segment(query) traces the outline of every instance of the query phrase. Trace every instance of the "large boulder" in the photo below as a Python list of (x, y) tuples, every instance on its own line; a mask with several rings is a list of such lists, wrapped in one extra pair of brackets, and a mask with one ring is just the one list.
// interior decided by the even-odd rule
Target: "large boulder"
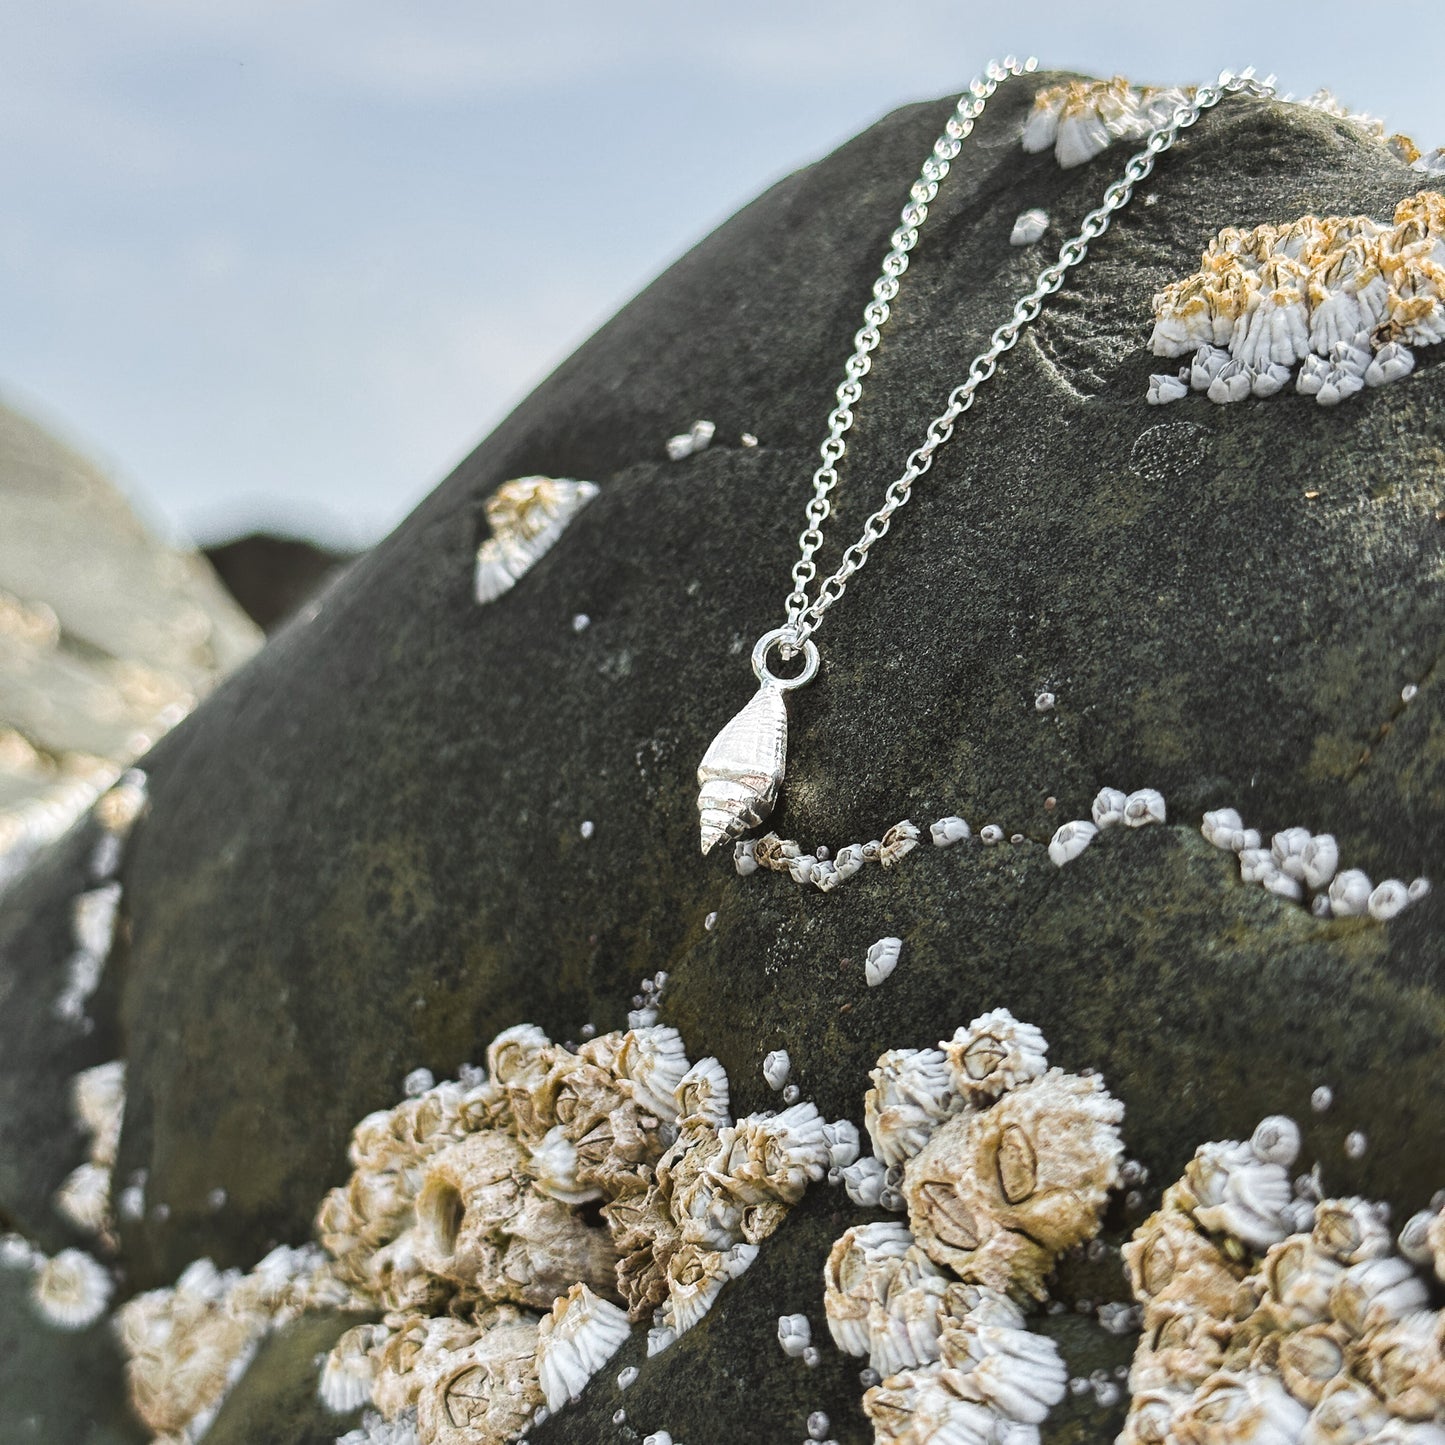
[[(927, 1045), (1000, 1005), (1042, 1027), (1060, 1066), (1098, 1069), (1127, 1108), (1125, 1139), (1162, 1185), (1205, 1139), (1246, 1137), (1261, 1114), (1293, 1113), (1332, 1187), (1416, 1209), (1445, 1181), (1445, 1025), (1437, 893), (1391, 922), (1325, 918), (1240, 881), (1234, 859), (1200, 837), (1202, 811), (1231, 804), (1266, 834), (1293, 824), (1335, 833), (1347, 865), (1407, 880), (1438, 865), (1445, 822), (1445, 734), (1438, 681), (1444, 372), (1426, 352), (1413, 377), (1330, 411), (1293, 395), (1229, 406), (1146, 407), (1151, 296), (1190, 270), (1218, 227), (1327, 212), (1388, 215), (1421, 179), (1364, 130), (1313, 110), (1235, 98), (1187, 133), (1005, 361), (821, 633), (822, 675), (794, 699), (791, 765), (776, 828), (808, 845), (865, 842), (899, 819), (959, 814), (1022, 840), (924, 851), (826, 893), (698, 855), (694, 768), (709, 740), (749, 695), (748, 649), (778, 621), (827, 409), (900, 204), (948, 110), (943, 102), (907, 108), (768, 192), (681, 260), (559, 369), (425, 503), (150, 754), (151, 804), (124, 863), (126, 929), (99, 1029), (128, 1060), (129, 1092), (118, 1171), (149, 1170), (150, 1214), (121, 1231), (128, 1288), (167, 1283), (196, 1256), (247, 1267), (276, 1240), (302, 1241), (324, 1192), (345, 1177), (348, 1131), (420, 1065), (448, 1077), (503, 1027), (531, 1020), (559, 1040), (621, 1025), (641, 976), (669, 971), (662, 1018), (729, 1069), (737, 1111), (768, 1107), (761, 1056), (786, 1045), (805, 1096), (860, 1124), (868, 1068), (884, 1048)], [(1018, 146), (1034, 80), (1001, 90), (942, 189), (878, 350), (843, 467), (828, 544), (850, 541), (974, 354), (1123, 163), (1123, 150), (1073, 171)], [(776, 1348), (775, 1316), (804, 1310), (822, 1334), (821, 1269), (828, 1242), (859, 1216), (840, 1192), (818, 1187), (695, 1332), (650, 1362), (638, 1337), (617, 1360), (643, 1369), (625, 1398), (606, 1374), (535, 1440), (615, 1440), (612, 1412), (692, 1444), (801, 1437), (810, 1410), (826, 1410), (838, 1441), (866, 1440), (856, 1365), (828, 1348), (815, 1372)], [(59, 894), (75, 880), (59, 857), (24, 883), (0, 932), (12, 993), (0, 1008), (0, 1141), (66, 1133), (56, 1092), (80, 1055), (55, 1053), (43, 1019)], [(470, 588), (485, 499), (504, 479), (538, 473), (595, 480), (601, 492), (512, 592), (479, 608)], [(1061, 870), (1044, 845), (1106, 785), (1161, 790), (1169, 824), (1110, 833)], [(75, 1158), (52, 1146), (6, 1170), (0, 1212), (47, 1241), (46, 1196)], [(272, 1431), (257, 1387), (245, 1392), (253, 1439), (330, 1441), (339, 1429), (325, 1414)], [(863, 951), (884, 933), (904, 939), (902, 963), (881, 988), (864, 985)], [(1071, 1402), (1049, 1438), (1098, 1439), (1117, 1418)], [(710, 450), (672, 463), (662, 442), (700, 416), (718, 424)], [(1014, 217), (1033, 206), (1055, 218), (1044, 248), (1010, 246)], [(1129, 1357), (1097, 1332), (1067, 1351), (1075, 1369)], [(1056, 1295), (1124, 1289), (1078, 1278), (1076, 1261)], [(1319, 1084), (1334, 1088), (1330, 1112), (1310, 1113)], [(1360, 1158), (1341, 1147), (1352, 1129), (1369, 1137)]]

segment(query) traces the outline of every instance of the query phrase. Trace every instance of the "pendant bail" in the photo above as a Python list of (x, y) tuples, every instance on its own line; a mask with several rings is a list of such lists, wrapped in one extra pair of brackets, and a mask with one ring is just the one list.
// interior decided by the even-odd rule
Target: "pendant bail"
[[(790, 624), (766, 632), (758, 641), (752, 653), (752, 668), (760, 683), (785, 691), (801, 687), (812, 681), (818, 671), (820, 660), (817, 645), (809, 638), (799, 642), (796, 629)], [(785, 658), (801, 653), (804, 660), (803, 670), (793, 677), (778, 677), (767, 666), (767, 656), (776, 647)]]

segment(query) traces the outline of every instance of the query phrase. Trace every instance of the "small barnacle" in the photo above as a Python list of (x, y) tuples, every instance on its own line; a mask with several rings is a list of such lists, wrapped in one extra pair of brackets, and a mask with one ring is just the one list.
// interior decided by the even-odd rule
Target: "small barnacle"
[(90, 1137), (91, 1162), (107, 1166), (113, 1163), (117, 1151), (124, 1113), (126, 1068), (124, 1061), (118, 1060), (88, 1068), (72, 1077), (70, 1086), (72, 1110), (79, 1125)]
[(1150, 374), (1146, 399), (1149, 405), (1164, 405), (1182, 399), (1189, 394), (1189, 383), (1176, 374)]
[(1118, 1183), (1123, 1147), (1117, 1130), (1124, 1108), (1109, 1095), (1098, 1076), (1076, 1076), (1056, 1069), (1007, 1092), (986, 1112), (967, 1112), (943, 1125), (906, 1167), (904, 1190), (915, 1235), (932, 1259), (957, 1271), (964, 1279), (1014, 1293), (1043, 1297), (1042, 1281), (1057, 1254), (1097, 1233), (1108, 1191)]
[(865, 976), (867, 985), (872, 987), (882, 983), (888, 978), (897, 966), (901, 954), (902, 940), (890, 936), (878, 940), (869, 946), (865, 956)]
[(1339, 852), (1336, 839), (1330, 834), (1311, 835), (1299, 853), (1299, 875), (1310, 888), (1318, 890), (1326, 888), (1333, 878), (1338, 868)]
[(1202, 345), (1194, 352), (1190, 367), (1190, 382), (1194, 390), (1208, 392), (1214, 381), (1223, 369), (1231, 360), (1229, 352), (1223, 348), (1211, 345)]
[(487, 498), (483, 508), (492, 534), (480, 544), (476, 555), (475, 594), (478, 603), (490, 602), (511, 588), (555, 543), (576, 514), (599, 493), (594, 482), (533, 476), (507, 481)]
[(1279, 875), (1279, 870), (1271, 852), (1262, 848), (1246, 848), (1238, 851), (1238, 856), (1242, 881), (1249, 883), (1257, 882), (1264, 883), (1271, 877)]
[(1257, 375), (1253, 368), (1238, 360), (1232, 359), (1227, 361), (1218, 370), (1207, 388), (1208, 399), (1217, 404), (1228, 404), (1244, 400), (1251, 396)]
[(900, 1049), (882, 1053), (870, 1075), (872, 1084), (865, 1097), (865, 1124), (877, 1156), (887, 1166), (901, 1165), (923, 1148), (936, 1126), (963, 1107), (963, 1100), (956, 1091), (946, 1055), (935, 1049)]
[(56, 1209), (77, 1228), (87, 1233), (100, 1234), (106, 1229), (109, 1217), (111, 1171), (108, 1167), (90, 1163), (79, 1165), (62, 1183), (53, 1199)]
[(987, 846), (993, 846), (1002, 842), (1005, 836), (1003, 829), (998, 824), (987, 824), (980, 831), (980, 841)]
[(1023, 246), (1034, 244), (1043, 237), (1049, 223), (1048, 213), (1041, 209), (1035, 208), (1024, 211), (1016, 218), (1009, 238), (1012, 245)]
[(731, 1124), (729, 1083), (725, 1069), (716, 1058), (708, 1056), (691, 1067), (674, 1088), (675, 1110), (680, 1130), (706, 1129), (714, 1132)]
[(86, 1329), (104, 1314), (115, 1285), (108, 1271), (89, 1254), (74, 1248), (61, 1251), (38, 1266), (31, 1290), (31, 1296), (42, 1319), (61, 1330), (74, 1331)]
[[(1412, 1215), (1401, 1229), (1397, 1242), (1400, 1254), (1416, 1265), (1432, 1265), (1435, 1236), (1442, 1231), (1436, 1222), (1441, 1216), (1441, 1210), (1434, 1208), (1428, 1208)], [(1440, 1241), (1445, 1244), (1445, 1235)]]
[(1432, 886), (1429, 879), (1424, 877), (1418, 877), (1409, 884), (1407, 891), (1409, 901), (1413, 903), (1419, 901), (1428, 895)]
[(1056, 695), (1051, 691), (1044, 690), (1038, 693), (1035, 698), (1035, 710), (1040, 713), (1046, 713), (1052, 710), (1056, 704)]
[(1383, 1400), (1392, 1415), (1418, 1421), (1439, 1419), (1445, 1395), (1445, 1361), (1440, 1334), (1441, 1316), (1435, 1311), (1419, 1311), (1389, 1324), (1355, 1344), (1351, 1351), (1354, 1370)]
[(1262, 1161), (1288, 1167), (1298, 1158), (1301, 1142), (1300, 1130), (1296, 1122), (1287, 1116), (1273, 1114), (1260, 1121), (1250, 1139), (1250, 1147), (1258, 1158)]
[(1377, 885), (1370, 893), (1366, 905), (1371, 917), (1383, 921), (1392, 919), (1402, 912), (1409, 903), (1408, 887), (1398, 879), (1388, 879)]
[(824, 1268), (824, 1307), (829, 1330), (839, 1348), (852, 1356), (867, 1356), (870, 1350), (869, 1316), (874, 1307), (886, 1301), (888, 1289), (914, 1242), (909, 1229), (900, 1223), (884, 1222), (851, 1227), (833, 1244)]
[(933, 844), (940, 847), (948, 846), (961, 841), (966, 841), (970, 836), (969, 825), (960, 817), (950, 816), (935, 821), (930, 827), (930, 834)]
[(794, 1358), (800, 1357), (811, 1342), (811, 1328), (807, 1317), (804, 1313), (779, 1316), (777, 1327), (777, 1333), (780, 1346), (785, 1354)]
[(348, 1329), (338, 1340), (326, 1357), (322, 1368), (318, 1389), (319, 1396), (328, 1409), (338, 1414), (347, 1413), (373, 1402), (372, 1391), (381, 1349), (393, 1333), (386, 1325), (364, 1324)]
[(1279, 1342), (1276, 1364), (1281, 1381), (1293, 1397), (1312, 1409), (1319, 1403), (1324, 1394), (1342, 1378), (1348, 1378), (1346, 1350), (1350, 1340), (1349, 1333), (1334, 1323), (1314, 1323), (1284, 1335)]
[(997, 1430), (1002, 1423), (993, 1407), (961, 1396), (952, 1388), (958, 1374), (932, 1366), (900, 1372), (866, 1391), (862, 1405), (874, 1426), (875, 1440), (886, 1445), (925, 1445), (929, 1442), (985, 1442), (1003, 1438)]
[(617, 1077), (630, 1083), (634, 1100), (638, 1106), (670, 1124), (676, 1117), (676, 1089), (691, 1068), (678, 1030), (669, 1026), (652, 1025), (631, 1029), (622, 1036), (612, 1068)]
[(1156, 1306), (1177, 1306), (1217, 1318), (1227, 1317), (1236, 1293), (1241, 1271), (1181, 1210), (1164, 1208), (1148, 1217), (1121, 1250), (1134, 1298), (1145, 1307), (1146, 1322), (1155, 1327), (1163, 1316)]
[(602, 1197), (602, 1190), (593, 1184), (584, 1185), (578, 1179), (578, 1150), (568, 1136), (563, 1125), (557, 1125), (549, 1131), (540, 1143), (530, 1149), (527, 1164), (528, 1174), (538, 1191), (565, 1204), (576, 1205)]
[(1280, 1214), (1292, 1199), (1291, 1181), (1283, 1164), (1262, 1161), (1247, 1143), (1216, 1141), (1199, 1146), (1179, 1182), (1165, 1195), (1166, 1206), (1172, 1202), (1189, 1212), (1205, 1229), (1233, 1237), (1252, 1250), (1263, 1251), (1290, 1233)]
[(548, 1409), (554, 1412), (579, 1395), (589, 1379), (601, 1369), (627, 1339), (631, 1330), (625, 1313), (591, 1291), (585, 1284), (577, 1283), (556, 1300), (550, 1312), (536, 1327), (536, 1369)]
[(1304, 879), (1304, 853), (1311, 841), (1311, 836), (1306, 828), (1294, 827), (1274, 834), (1271, 843), (1271, 853), (1280, 870), (1289, 878), (1300, 880)]
[(667, 441), (665, 449), (669, 460), (679, 461), (704, 450), (711, 444), (716, 432), (715, 424), (708, 420), (698, 420), (693, 423), (688, 432), (672, 437)]
[(996, 1009), (975, 1019), (965, 1028), (958, 1029), (951, 1040), (939, 1041), (949, 1066), (953, 1087), (970, 1107), (985, 1108), (1004, 1093), (1042, 1075), (1047, 1071), (1047, 1042), (1038, 1027), (1016, 1020), (1007, 1009)]
[(747, 877), (756, 872), (759, 866), (754, 852), (756, 845), (755, 840), (740, 840), (734, 846), (734, 862), (736, 871), (739, 876)]
[(823, 1411), (814, 1411), (808, 1416), (806, 1428), (810, 1439), (816, 1441), (824, 1441), (828, 1434), (830, 1424), (829, 1417)]
[(911, 821), (905, 819), (897, 823), (885, 832), (879, 850), (879, 862), (886, 868), (895, 864), (918, 846), (920, 831)]
[(1303, 901), (1303, 887), (1299, 881), (1284, 874), (1276, 868), (1260, 880), (1266, 890), (1273, 894), (1295, 901)]
[(1363, 1334), (1427, 1306), (1429, 1296), (1427, 1288), (1407, 1261), (1392, 1255), (1366, 1259), (1345, 1269), (1331, 1291), (1330, 1301), (1331, 1311), (1335, 1318), (1356, 1334)]
[(851, 1201), (860, 1207), (871, 1208), (879, 1205), (886, 1178), (886, 1166), (871, 1154), (859, 1158), (854, 1164), (841, 1167), (842, 1181)]
[(1390, 1417), (1385, 1406), (1366, 1385), (1347, 1377), (1338, 1380), (1325, 1392), (1311, 1414), (1307, 1426), (1299, 1439), (1307, 1445), (1334, 1445), (1338, 1442), (1360, 1442), (1374, 1438), (1373, 1432), (1387, 1423)]
[(1355, 371), (1346, 366), (1331, 365), (1315, 395), (1317, 403), (1322, 406), (1335, 405), (1352, 397), (1364, 389), (1363, 373)]
[(1250, 1445), (1291, 1445), (1299, 1439), (1310, 1412), (1291, 1397), (1274, 1374), (1253, 1371), (1237, 1373), (1220, 1371), (1204, 1383), (1174, 1417), (1171, 1430), (1182, 1445), (1222, 1445), (1226, 1442), (1246, 1442)]
[(665, 1325), (679, 1336), (697, 1324), (707, 1313), (725, 1285), (746, 1270), (756, 1256), (758, 1246), (748, 1243), (737, 1244), (725, 1251), (716, 1251), (686, 1242), (669, 1260), (667, 1267), (668, 1296), (662, 1307), (661, 1316)]
[(861, 870), (865, 862), (863, 845), (851, 844), (840, 849), (834, 863), (838, 882), (843, 882)]
[(1407, 376), (1413, 371), (1415, 363), (1413, 352), (1399, 342), (1388, 342), (1374, 354), (1364, 374), (1364, 380), (1367, 386), (1378, 387)]
[(829, 892), (836, 888), (841, 880), (835, 863), (830, 860), (820, 860), (815, 863), (810, 875), (810, 880), (820, 891)]
[(1129, 827), (1140, 827), (1152, 823), (1164, 823), (1166, 819), (1166, 807), (1164, 798), (1157, 790), (1145, 788), (1129, 794), (1125, 801), (1123, 822)]
[(842, 1170), (850, 1166), (859, 1158), (860, 1140), (856, 1126), (846, 1119), (825, 1123), (823, 1127), (823, 1137), (828, 1150), (831, 1167)]
[(1201, 832), (1205, 839), (1213, 845), (1224, 850), (1234, 850), (1234, 837), (1243, 831), (1243, 821), (1237, 810), (1230, 808), (1204, 812), (1201, 826)]
[(940, 1339), (940, 1354), (945, 1370), (956, 1371), (963, 1377), (955, 1386), (961, 1393), (991, 1406), (1002, 1418), (1036, 1426), (1042, 1423), (1067, 1391), (1068, 1370), (1053, 1340), (1021, 1328), (980, 1323), (967, 1316), (962, 1321), (946, 1323)]
[(1312, 353), (1304, 358), (1299, 371), (1296, 376), (1296, 391), (1303, 395), (1318, 396), (1331, 374), (1331, 368), (1325, 357)]
[(791, 1064), (787, 1050), (775, 1050), (765, 1056), (762, 1067), (764, 1079), (772, 1090), (781, 1090), (788, 1080)]
[(1271, 363), (1253, 373), (1252, 394), (1257, 398), (1267, 398), (1278, 394), (1285, 389), (1291, 379), (1291, 373), (1287, 365), (1279, 363)]
[(792, 880), (799, 884), (806, 884), (812, 880), (813, 873), (818, 861), (815, 855), (807, 854), (802, 854), (789, 860), (787, 870)]
[(1364, 916), (1369, 910), (1368, 906), (1373, 889), (1372, 881), (1362, 870), (1350, 869), (1338, 873), (1330, 883), (1328, 894), (1333, 914), (1338, 917)]
[(1097, 835), (1099, 830), (1097, 824), (1081, 820), (1075, 820), (1063, 824), (1054, 834), (1048, 847), (1049, 857), (1056, 866), (1061, 867), (1080, 856)]
[(1362, 1198), (1353, 1197), (1322, 1200), (1316, 1208), (1312, 1239), (1316, 1247), (1342, 1265), (1351, 1266), (1368, 1259), (1383, 1257), (1391, 1253), (1391, 1237), (1386, 1220), (1378, 1206)]
[(1125, 794), (1116, 788), (1104, 787), (1094, 798), (1091, 809), (1092, 821), (1100, 830), (1125, 821), (1125, 807), (1128, 800)]
[(76, 945), (81, 951), (103, 960), (108, 955), (114, 939), (121, 896), (121, 885), (117, 882), (110, 882), (76, 897), (72, 906), (73, 929)]

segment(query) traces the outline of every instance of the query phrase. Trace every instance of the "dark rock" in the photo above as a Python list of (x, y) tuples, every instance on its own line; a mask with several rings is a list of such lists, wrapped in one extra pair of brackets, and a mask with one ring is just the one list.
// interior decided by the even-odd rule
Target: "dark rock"
[[(642, 975), (670, 970), (663, 1019), (728, 1068), (738, 1111), (768, 1107), (761, 1056), (786, 1043), (805, 1096), (860, 1122), (867, 1070), (882, 1048), (929, 1043), (996, 1005), (1041, 1025), (1061, 1066), (1098, 1068), (1127, 1107), (1126, 1140), (1162, 1186), (1205, 1138), (1243, 1137), (1263, 1113), (1293, 1113), (1331, 1188), (1419, 1208), (1445, 1175), (1439, 892), (1392, 923), (1325, 921), (1251, 886), (1197, 832), (1203, 808), (1233, 804), (1265, 833), (1296, 823), (1337, 834), (1346, 864), (1408, 879), (1436, 865), (1445, 839), (1445, 735), (1437, 677), (1445, 372), (1428, 355), (1412, 378), (1330, 411), (1294, 395), (1218, 409), (1195, 397), (1162, 414), (1145, 407), (1151, 294), (1191, 269), (1217, 228), (1315, 211), (1389, 213), (1421, 180), (1352, 126), (1306, 110), (1232, 99), (1185, 136), (1007, 359), (823, 631), (824, 672), (795, 702), (789, 781), (777, 828), (810, 844), (867, 841), (902, 816), (997, 821), (1024, 843), (927, 850), (827, 895), (697, 858), (694, 768), (709, 739), (750, 694), (747, 649), (779, 619), (825, 412), (898, 209), (947, 107), (910, 107), (766, 194), (677, 264), (566, 363), (413, 516), (152, 753), (153, 801), (125, 865), (131, 936), (120, 1009), (131, 1084), (119, 1169), (146, 1168), (171, 1217), (126, 1230), (122, 1253), (137, 1287), (169, 1280), (196, 1255), (249, 1267), (273, 1239), (303, 1240), (321, 1194), (344, 1177), (347, 1133), (419, 1064), (448, 1076), (503, 1027), (530, 1019), (560, 1039), (620, 1025)], [(828, 539), (835, 558), (1045, 256), (1006, 241), (1020, 210), (1047, 208), (1054, 245), (1097, 200), (1125, 153), (1068, 173), (1016, 145), (1030, 83), (1000, 92), (933, 209), (860, 404)], [(856, 1366), (830, 1348), (814, 1372), (777, 1349), (776, 1315), (805, 1310), (823, 1338), (820, 1275), (826, 1245), (857, 1212), (818, 1188), (694, 1333), (645, 1364), (640, 1335), (614, 1363), (642, 1362), (641, 1379), (621, 1400), (607, 1376), (534, 1440), (613, 1440), (612, 1410), (694, 1445), (800, 1436), (809, 1410), (825, 1409), (841, 1442), (866, 1440)], [(595, 479), (603, 490), (513, 593), (482, 609), (469, 596), (483, 498), (506, 478), (536, 472)], [(1061, 871), (1043, 844), (1104, 785), (1161, 789), (1171, 825), (1110, 834)], [(863, 985), (863, 950), (885, 932), (904, 938), (903, 962), (881, 989)], [(701, 415), (718, 423), (712, 449), (673, 465), (662, 442)], [(1074, 1403), (1049, 1438), (1099, 1439), (1109, 1420)], [(1077, 1358), (1089, 1370), (1128, 1354), (1095, 1330)], [(10, 1010), (0, 1013), (0, 1072), (12, 1061)], [(1324, 1081), (1337, 1102), (1315, 1117), (1307, 1098)], [(1348, 1162), (1341, 1139), (1358, 1127), (1371, 1144)]]
[(227, 542), (212, 544), (203, 549), (205, 556), (231, 594), (257, 625), (270, 634), (309, 601), (353, 556), (306, 540), (263, 533), (252, 533)]

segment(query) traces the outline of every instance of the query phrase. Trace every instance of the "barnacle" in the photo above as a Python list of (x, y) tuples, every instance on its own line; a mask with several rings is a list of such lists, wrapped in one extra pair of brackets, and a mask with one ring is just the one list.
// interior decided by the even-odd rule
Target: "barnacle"
[(505, 482), (485, 500), (484, 509), (491, 534), (477, 549), (474, 595), (479, 603), (490, 602), (511, 588), (555, 543), (578, 512), (599, 493), (592, 482), (531, 476)]
[[(1423, 191), (1400, 202), (1390, 223), (1363, 216), (1304, 216), (1285, 225), (1260, 225), (1248, 231), (1225, 227), (1208, 244), (1197, 272), (1171, 284), (1154, 297), (1153, 352), (1165, 356), (1193, 355), (1192, 384), (1218, 402), (1278, 393), (1290, 367), (1302, 362), (1296, 389), (1326, 406), (1408, 375), (1415, 365), (1411, 348), (1445, 342), (1445, 199), (1437, 192)], [(1164, 400), (1162, 377), (1150, 382), (1150, 402)]]

